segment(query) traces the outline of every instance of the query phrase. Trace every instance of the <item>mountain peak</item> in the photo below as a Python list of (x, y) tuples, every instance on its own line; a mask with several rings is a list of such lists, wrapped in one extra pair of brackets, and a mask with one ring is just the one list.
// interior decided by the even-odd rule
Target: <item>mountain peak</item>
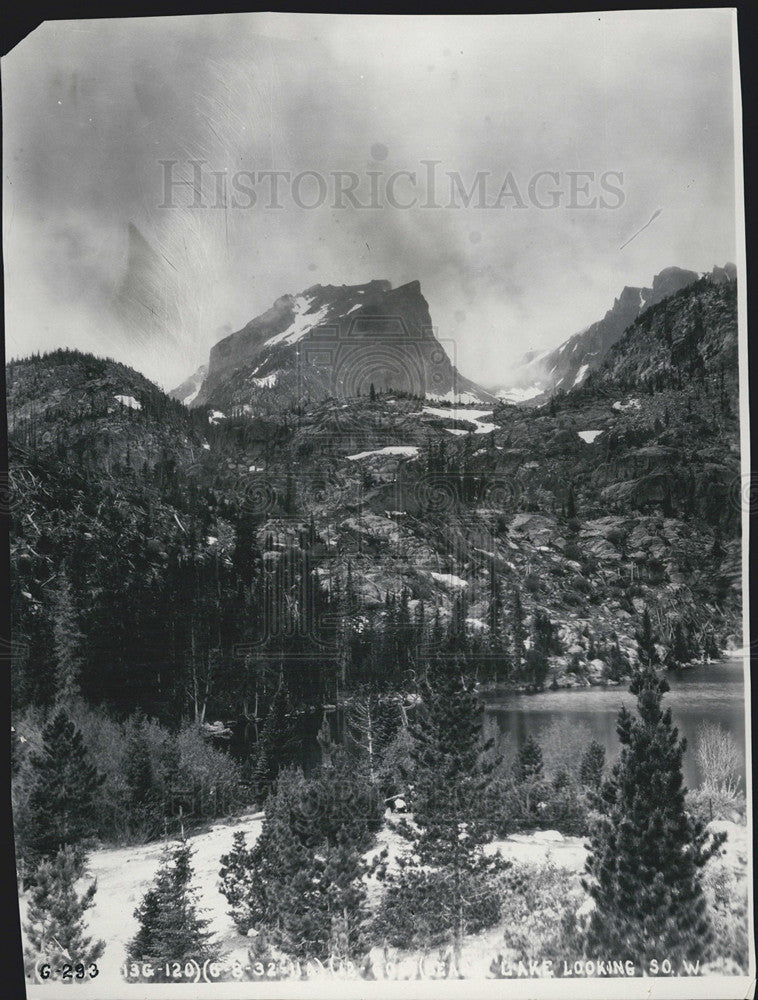
[[(589, 372), (600, 367), (608, 352), (641, 313), (692, 284), (701, 277), (697, 272), (670, 265), (654, 276), (651, 287), (625, 286), (603, 318), (565, 341), (555, 349), (535, 356), (533, 351), (528, 353), (514, 370), (510, 384), (499, 392), (500, 397), (509, 401), (538, 405), (556, 390), (567, 391), (582, 382)], [(736, 269), (733, 264), (726, 264), (723, 268), (715, 267), (706, 277), (718, 283), (736, 278)]]
[(251, 413), (259, 403), (268, 407), (292, 405), (305, 399), (350, 398), (369, 393), (370, 387), (395, 390), (417, 396), (430, 396), (457, 399), (463, 394), (480, 402), (493, 402), (494, 396), (458, 374), (434, 333), (428, 304), (416, 279), (393, 289), (389, 280), (377, 279), (361, 285), (313, 285), (297, 295), (283, 295), (265, 312), (251, 320), (246, 326), (222, 339), (211, 350), (207, 372), (196, 392), (197, 377), (189, 378), (171, 394), (193, 406), (211, 404), (223, 411), (230, 408)]

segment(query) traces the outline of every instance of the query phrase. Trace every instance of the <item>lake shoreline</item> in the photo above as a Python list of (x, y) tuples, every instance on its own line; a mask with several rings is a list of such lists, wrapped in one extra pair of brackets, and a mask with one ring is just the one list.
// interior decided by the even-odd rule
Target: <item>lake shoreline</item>
[[(530, 735), (539, 743), (547, 738), (552, 727), (565, 726), (572, 733), (584, 732), (585, 742), (594, 739), (604, 747), (608, 762), (616, 758), (619, 748), (617, 729), (618, 713), (623, 705), (634, 713), (636, 699), (630, 694), (628, 683), (584, 685), (566, 689), (544, 687), (542, 691), (491, 690), (479, 691), (485, 713), (485, 735), (496, 740), (495, 745), (512, 754)], [(689, 787), (698, 787), (702, 780), (696, 752), (700, 728), (705, 723), (718, 724), (735, 738), (740, 752), (742, 782), (746, 776), (745, 687), (744, 657), (726, 657), (719, 660), (661, 672), (671, 688), (664, 698), (664, 707), (670, 707), (681, 736), (687, 739), (688, 750), (684, 758), (685, 781)]]
[[(485, 682), (477, 685), (477, 692), (486, 700), (488, 696), (504, 697), (509, 695), (536, 694), (566, 690), (597, 688), (620, 688), (630, 681), (630, 674), (618, 680), (601, 676), (597, 672), (571, 673), (565, 672), (553, 676), (550, 682), (539, 686), (523, 682), (508, 683), (504, 682)], [(693, 661), (673, 667), (659, 666), (658, 673), (663, 677), (672, 675), (677, 676), (709, 666), (716, 666), (721, 663), (729, 663), (738, 656), (730, 651), (725, 651), (719, 659)]]

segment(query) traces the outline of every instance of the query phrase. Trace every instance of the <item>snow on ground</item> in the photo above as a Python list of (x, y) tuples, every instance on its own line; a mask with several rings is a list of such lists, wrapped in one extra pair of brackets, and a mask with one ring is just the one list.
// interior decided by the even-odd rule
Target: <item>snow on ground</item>
[(453, 390), (449, 390), (446, 394), (435, 394), (425, 393), (425, 399), (431, 402), (448, 402), (460, 405), (473, 404), (481, 403), (481, 399), (471, 393), (465, 392), (456, 394)]
[(286, 329), (270, 338), (266, 342), (266, 346), (271, 346), (285, 342), (289, 344), (294, 344), (320, 323), (326, 316), (328, 312), (328, 306), (324, 306), (316, 312), (311, 314), (306, 311), (313, 301), (303, 296), (298, 296), (295, 300), (293, 308), (294, 316), (292, 324)]
[(213, 410), (209, 416), (209, 422), (215, 423), (223, 419), (226, 419), (226, 415), (222, 412), (217, 410)]
[(186, 396), (183, 400), (184, 405), (189, 406), (195, 399), (198, 395), (202, 386), (202, 382), (199, 382), (194, 390), (190, 394)]
[[(474, 433), (488, 433), (495, 429), (496, 424), (489, 422), (483, 422), (484, 418), (492, 418), (493, 414), (492, 409), (485, 410), (475, 409), (461, 409), (453, 408), (449, 409), (424, 406), (420, 414), (473, 424)], [(469, 433), (466, 430), (462, 431), (455, 429), (454, 433)]]
[(514, 834), (502, 840), (495, 840), (484, 846), (484, 852), (489, 856), (499, 853), (506, 859), (522, 864), (537, 865), (541, 866), (551, 862), (557, 867), (567, 869), (573, 872), (583, 871), (587, 853), (585, 847), (586, 837), (568, 837), (555, 830), (546, 831), (535, 831), (529, 834)]
[(444, 574), (432, 571), (429, 573), (435, 581), (438, 582), (451, 589), (456, 588), (460, 589), (468, 586), (468, 581), (462, 579), (454, 574)]
[(641, 405), (639, 399), (635, 398), (629, 398), (626, 402), (616, 401), (612, 404), (612, 408), (618, 411), (622, 411), (634, 408), (635, 409), (640, 409)]
[[(113, 995), (124, 987), (120, 969), (126, 957), (126, 946), (138, 929), (134, 913), (153, 881), (163, 857), (164, 844), (158, 842), (122, 848), (106, 848), (93, 851), (88, 860), (88, 879), (81, 883), (80, 891), (96, 877), (98, 883), (94, 903), (87, 915), (89, 934), (106, 942), (105, 952), (98, 962), (100, 995)], [(248, 941), (238, 933), (227, 911), (229, 905), (218, 889), (220, 857), (232, 849), (234, 832), (240, 830), (245, 833), (248, 848), (261, 836), (263, 813), (248, 813), (189, 837), (199, 906), (203, 909), (222, 958), (246, 960)], [(484, 846), (487, 855), (499, 852), (504, 858), (529, 867), (543, 867), (549, 864), (565, 871), (567, 880), (574, 880), (583, 870), (586, 857), (585, 837), (566, 837), (554, 830), (512, 835)], [(474, 978), (486, 977), (490, 961), (503, 947), (503, 926), (499, 925), (481, 934), (468, 936), (464, 946), (464, 974)], [(750, 853), (746, 826), (720, 821), (709, 824), (709, 831), (725, 830), (729, 835), (719, 857), (709, 862), (734, 869), (737, 876), (744, 880)], [(388, 869), (396, 872), (398, 859), (409, 851), (409, 842), (393, 827), (392, 814), (388, 812), (375, 846), (366, 854), (371, 857), (386, 847)], [(399, 960), (390, 978), (414, 978), (417, 955), (393, 950)], [(371, 878), (367, 885), (370, 902), (377, 902), (382, 887)], [(22, 926), (26, 917), (27, 893), (19, 899)]]
[(544, 391), (543, 386), (535, 383), (525, 388), (515, 387), (502, 390), (498, 393), (498, 397), (506, 402), (514, 404), (525, 402), (539, 395)]
[(210, 450), (210, 444), (207, 442), (203, 442), (202, 447), (202, 448), (206, 450)]
[(577, 432), (579, 437), (588, 444), (592, 444), (597, 437), (602, 433), (602, 430), (586, 430)]
[[(120, 969), (126, 957), (126, 946), (139, 928), (134, 912), (153, 881), (163, 856), (163, 841), (131, 847), (96, 850), (89, 856), (88, 867), (89, 881), (82, 882), (82, 888), (96, 878), (97, 888), (92, 909), (87, 914), (89, 933), (106, 943), (105, 951), (98, 963), (101, 994), (111, 993), (123, 985)], [(234, 831), (241, 829), (247, 833), (248, 845), (252, 845), (260, 835), (263, 814), (249, 814), (232, 821), (215, 825), (208, 831), (189, 838), (193, 850), (194, 884), (199, 889), (199, 905), (206, 910), (205, 916), (210, 920), (209, 930), (217, 937), (223, 954), (236, 953), (245, 956), (247, 942), (238, 933), (227, 913), (228, 903), (218, 890), (220, 857), (231, 849)], [(20, 899), (22, 924), (25, 918), (27, 898), (25, 893)]]
[(589, 369), (589, 364), (583, 364), (579, 369), (576, 376), (573, 384), (576, 386), (581, 383)]
[(369, 457), (383, 455), (390, 455), (412, 457), (416, 457), (420, 449), (416, 446), (387, 446), (380, 449), (358, 453), (353, 455), (346, 456), (349, 460), (354, 461)]
[(493, 413), (493, 409), (465, 409), (433, 407), (423, 406), (422, 413), (446, 419), (474, 422), (478, 421), (485, 417), (492, 417)]
[(250, 380), (256, 387), (265, 387), (270, 388), (276, 385), (278, 378), (278, 373), (275, 372), (267, 376), (254, 378)]
[(129, 408), (137, 410), (142, 410), (142, 405), (133, 396), (127, 395), (116, 394), (114, 398), (123, 405)]
[(459, 436), (468, 434), (472, 432), (473, 428), (469, 430), (462, 429), (458, 428), (447, 428), (447, 427), (442, 429), (452, 434)]

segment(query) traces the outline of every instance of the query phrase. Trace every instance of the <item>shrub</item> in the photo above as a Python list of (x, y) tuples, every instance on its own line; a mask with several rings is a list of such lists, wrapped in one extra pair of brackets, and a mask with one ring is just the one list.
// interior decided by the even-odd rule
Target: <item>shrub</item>
[(224, 751), (211, 746), (203, 737), (199, 729), (190, 723), (176, 735), (175, 741), (178, 758), (176, 782), (181, 794), (190, 793), (190, 803), (195, 816), (200, 818), (224, 815), (249, 801), (249, 796), (242, 782), (240, 769), (236, 762)]
[(537, 829), (554, 829), (566, 836), (585, 836), (590, 830), (590, 813), (587, 798), (565, 772), (551, 780), (541, 779), (525, 782), (515, 782), (506, 778), (496, 780), (483, 800), (483, 807), (486, 811), (488, 823), (495, 834), (501, 838), (515, 832), (522, 832)]
[(741, 822), (746, 814), (746, 801), (744, 795), (736, 791), (722, 790), (704, 785), (688, 792), (686, 801), (688, 811), (700, 822), (707, 824), (714, 820), (725, 820), (733, 822)]
[(733, 871), (724, 864), (715, 863), (706, 867), (702, 883), (709, 903), (710, 920), (714, 938), (709, 956), (711, 972), (719, 971), (723, 974), (746, 974), (748, 969), (748, 897), (746, 881), (736, 879)]
[(501, 919), (505, 926), (504, 945), (524, 960), (552, 959), (555, 965), (562, 956), (573, 959), (580, 953), (574, 932), (576, 913), (586, 898), (577, 877), (571, 872), (548, 861), (544, 865), (534, 866), (515, 864), (510, 872), (499, 883)]
[(719, 724), (709, 723), (702, 723), (698, 728), (696, 755), (705, 786), (726, 793), (736, 792), (741, 784), (740, 772), (743, 760), (735, 740), (727, 730)]
[(92, 906), (96, 888), (96, 880), (88, 886), (81, 897), (77, 896), (75, 886), (84, 873), (81, 859), (70, 846), (59, 851), (53, 859), (42, 863), (35, 874), (35, 884), (30, 892), (25, 928), (28, 944), (25, 955), (26, 975), (33, 976), (35, 966), (42, 960), (55, 968), (66, 961), (88, 966), (102, 955), (105, 946), (103, 941), (93, 941), (85, 932), (85, 912)]
[[(175, 736), (155, 721), (136, 715), (120, 723), (110, 718), (101, 710), (79, 702), (70, 707), (70, 719), (80, 732), (90, 760), (103, 779), (91, 789), (94, 819), (92, 832), (104, 840), (120, 843), (141, 843), (163, 834), (165, 821), (178, 814), (180, 806), (184, 816), (199, 819), (227, 814), (249, 801), (249, 794), (242, 781), (239, 765), (225, 752), (209, 745), (195, 726), (187, 726)], [(23, 842), (30, 820), (29, 801), (34, 781), (33, 754), (43, 747), (44, 712), (28, 710), (14, 723), (17, 735), (12, 779), (14, 822), (17, 836)]]
[[(458, 921), (455, 904), (457, 896), (453, 888), (454, 874), (448, 870), (428, 870), (420, 869), (407, 869), (389, 879), (372, 926), (372, 937), (376, 940), (386, 939), (394, 947), (425, 949), (451, 941)], [(472, 874), (467, 872), (463, 875), (464, 923), (466, 933), (477, 933), (497, 923), (501, 917), (500, 895), (489, 873)]]

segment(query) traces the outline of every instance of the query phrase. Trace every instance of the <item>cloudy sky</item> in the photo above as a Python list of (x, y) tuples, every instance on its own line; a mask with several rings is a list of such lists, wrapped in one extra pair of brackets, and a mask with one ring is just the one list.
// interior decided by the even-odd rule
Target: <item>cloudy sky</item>
[[(554, 345), (603, 315), (623, 286), (649, 284), (654, 274), (670, 264), (702, 271), (735, 258), (732, 14), (728, 9), (475, 18), (257, 14), (45, 23), (4, 59), (2, 66), (6, 338), (9, 357), (65, 344), (117, 357), (170, 388), (206, 360), (210, 344), (267, 308), (277, 296), (318, 284), (352, 284), (385, 277), (395, 285), (419, 278), (441, 338), (451, 345), (461, 372), (489, 386), (505, 383), (514, 360), (530, 347)], [(153, 320), (140, 326), (127, 300), (142, 297)], [(199, 191), (165, 185), (172, 178), (200, 180)], [(272, 207), (270, 171), (279, 171), (277, 208)], [(338, 191), (355, 184), (352, 199)]]

